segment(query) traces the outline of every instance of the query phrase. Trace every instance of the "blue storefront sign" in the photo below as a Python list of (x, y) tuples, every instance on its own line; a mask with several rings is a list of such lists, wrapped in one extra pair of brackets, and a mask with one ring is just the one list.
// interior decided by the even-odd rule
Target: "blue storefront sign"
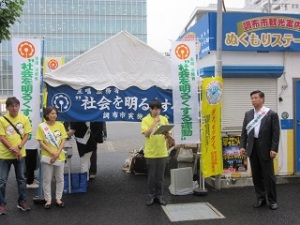
[[(224, 51), (300, 51), (300, 15), (290, 14), (276, 14), (254, 13), (223, 13), (223, 19), (222, 38), (223, 42), (222, 49)], [(208, 50), (208, 51), (199, 52), (201, 57), (211, 51), (216, 50), (216, 35), (217, 23), (216, 25), (217, 15), (214, 11), (206, 15), (200, 20), (183, 35), (178, 39), (182, 40), (185, 35), (193, 31), (196, 35), (196, 39), (202, 40), (203, 36), (209, 41), (203, 43), (204, 48)], [(207, 30), (206, 31), (204, 36), (203, 29)]]
[(154, 98), (156, 98), (161, 101), (162, 105), (161, 115), (168, 117), (170, 123), (173, 123), (172, 92), (171, 90), (166, 90), (156, 87), (152, 87), (147, 90), (142, 90), (136, 87), (131, 87), (125, 90), (120, 90), (114, 87), (109, 87), (100, 91), (91, 87), (87, 87), (77, 90), (74, 89), (67, 85), (56, 87), (52, 87), (48, 85), (47, 88), (48, 92), (47, 105), (51, 105), (57, 108), (59, 113), (58, 118), (59, 121), (67, 121), (71, 122), (82, 121), (121, 121), (140, 122), (142, 118), (149, 113), (149, 107), (148, 102)]

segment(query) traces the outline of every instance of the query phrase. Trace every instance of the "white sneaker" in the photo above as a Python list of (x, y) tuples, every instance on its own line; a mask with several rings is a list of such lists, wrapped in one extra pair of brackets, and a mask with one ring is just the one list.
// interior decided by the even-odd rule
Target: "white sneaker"
[(27, 183), (26, 188), (30, 189), (34, 189), (39, 187), (39, 185), (35, 183), (31, 183), (33, 184), (28, 184)]
[(96, 176), (94, 174), (90, 174), (92, 175), (89, 175), (89, 179), (92, 179), (90, 180), (95, 179)]

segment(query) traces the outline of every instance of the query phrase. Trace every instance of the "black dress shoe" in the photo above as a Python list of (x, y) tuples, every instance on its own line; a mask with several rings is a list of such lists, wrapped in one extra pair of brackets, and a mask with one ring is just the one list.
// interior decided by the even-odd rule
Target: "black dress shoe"
[(254, 208), (258, 208), (263, 206), (266, 205), (266, 200), (264, 199), (258, 199), (256, 203), (255, 205), (254, 203)]
[(277, 203), (270, 203), (269, 207), (270, 207), (271, 210), (276, 210), (278, 207)]
[(154, 201), (154, 198), (151, 198), (147, 200), (146, 205), (149, 206), (153, 205)]
[(161, 197), (157, 199), (160, 205), (164, 205), (165, 206), (167, 204), (165, 200)]

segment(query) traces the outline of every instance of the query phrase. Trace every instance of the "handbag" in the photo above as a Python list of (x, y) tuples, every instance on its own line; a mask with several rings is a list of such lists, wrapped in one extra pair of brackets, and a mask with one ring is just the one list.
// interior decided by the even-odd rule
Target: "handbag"
[[(65, 194), (76, 193), (85, 193), (87, 190), (87, 183), (88, 185), (87, 178), (87, 172), (83, 173), (71, 173), (70, 178), (71, 176), (71, 181), (69, 182), (69, 174), (64, 174), (64, 192)], [(71, 184), (71, 193), (69, 190), (69, 183)]]
[(57, 160), (53, 163), (51, 163), (51, 158), (46, 156), (42, 156), (41, 158), (41, 162), (55, 166), (60, 166), (64, 163), (62, 161), (58, 160)]
[(132, 162), (132, 170), (136, 176), (137, 175), (147, 174), (147, 168), (146, 159), (144, 157), (144, 152), (145, 151), (141, 150), (133, 157)]
[(173, 137), (169, 135), (166, 136), (167, 141), (167, 145), (168, 149), (174, 146), (175, 146), (175, 141)]
[(194, 156), (193, 151), (192, 149), (184, 148), (180, 148), (179, 151), (177, 158), (177, 161), (180, 162), (193, 162), (194, 160)]

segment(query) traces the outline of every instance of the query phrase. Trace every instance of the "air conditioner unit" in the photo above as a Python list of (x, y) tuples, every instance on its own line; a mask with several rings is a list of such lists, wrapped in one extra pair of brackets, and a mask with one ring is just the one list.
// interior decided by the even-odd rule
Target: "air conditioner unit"
[(193, 177), (192, 168), (190, 167), (187, 167), (185, 168), (172, 169), (171, 172), (171, 179), (169, 189), (170, 193), (174, 195), (183, 195), (192, 194), (193, 192)]

